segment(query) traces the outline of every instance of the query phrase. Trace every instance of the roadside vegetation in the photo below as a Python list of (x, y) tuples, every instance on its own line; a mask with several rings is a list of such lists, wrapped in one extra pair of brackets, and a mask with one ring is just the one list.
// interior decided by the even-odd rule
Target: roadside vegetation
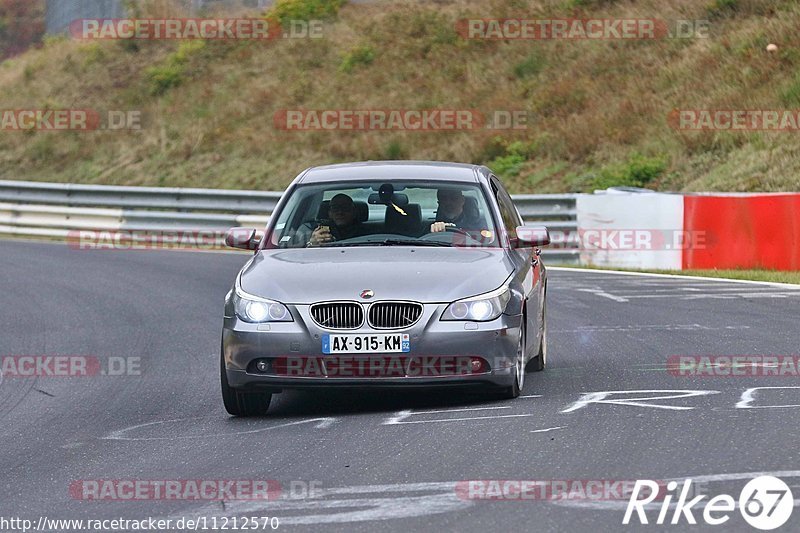
[(21, 53), (40, 42), (44, 34), (45, 24), (45, 0), (0, 0), (0, 61)]
[[(453, 160), (486, 164), (498, 171), (514, 193), (585, 191), (617, 185), (673, 190), (779, 191), (800, 189), (800, 132), (678, 132), (667, 123), (672, 109), (800, 109), (800, 3), (793, 0), (578, 0), (459, 0), (428, 2), (405, 1), (350, 4), (342, 0), (279, 0), (268, 13), (253, 13), (282, 21), (323, 19), (322, 39), (281, 39), (265, 42), (169, 42), (77, 41), (49, 36), (38, 46), (0, 63), (1, 108), (91, 108), (99, 110), (141, 110), (141, 131), (55, 132), (0, 132), (0, 179), (279, 190), (304, 167), (333, 162), (387, 158)], [(386, 131), (283, 131), (273, 126), (275, 112), (287, 109), (429, 109), (530, 110), (527, 129), (448, 132)], [(458, 19), (491, 17), (554, 18), (653, 18), (709, 21), (709, 38), (646, 40), (466, 40), (455, 31)], [(179, 10), (170, 0), (136, 2), (136, 16), (179, 16)], [(766, 52), (768, 43), (778, 44), (777, 52)]]

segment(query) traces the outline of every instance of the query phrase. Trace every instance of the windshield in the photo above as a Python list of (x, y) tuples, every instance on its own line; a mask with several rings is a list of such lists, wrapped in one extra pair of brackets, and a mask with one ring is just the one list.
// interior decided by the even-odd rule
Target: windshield
[(366, 246), (456, 246), (479, 247), (497, 246), (498, 241), (494, 221), (482, 190), (477, 184), (441, 182), (398, 181), (388, 182), (383, 181), (369, 182), (360, 181), (329, 183), (297, 186), (277, 216), (272, 232), (264, 246), (268, 248), (292, 248)]

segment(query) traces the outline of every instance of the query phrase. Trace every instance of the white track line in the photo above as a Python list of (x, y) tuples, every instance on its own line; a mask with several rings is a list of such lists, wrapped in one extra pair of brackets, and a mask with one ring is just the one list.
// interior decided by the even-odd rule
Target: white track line
[(535, 412), (530, 414), (512, 414), (508, 415), (486, 416), (473, 417), (453, 418), (441, 419), (421, 420), (397, 421), (390, 425), (412, 424), (433, 423), (439, 423), (476, 420), (492, 420), (502, 418), (511, 418), (537, 416)]
[(506, 409), (510, 409), (510, 406), (493, 406), (489, 407), (466, 408), (448, 409), (437, 410), (419, 411), (414, 411), (410, 414), (415, 415), (427, 414), (446, 413), (456, 412), (475, 411), (485, 410)]
[(565, 428), (562, 426), (557, 426), (555, 427), (547, 428), (543, 429), (531, 430), (530, 433), (543, 433), (561, 429)]
[(771, 282), (714, 277), (688, 276), (673, 274), (621, 271), (597, 269), (591, 269), (567, 267), (547, 267), (548, 270), (578, 272), (586, 274), (598, 273), (601, 274), (610, 274), (627, 276), (653, 277), (692, 280), (697, 280), (710, 282), (719, 281), (734, 283), (762, 285), (795, 289), (800, 291), (800, 284), (794, 284)]

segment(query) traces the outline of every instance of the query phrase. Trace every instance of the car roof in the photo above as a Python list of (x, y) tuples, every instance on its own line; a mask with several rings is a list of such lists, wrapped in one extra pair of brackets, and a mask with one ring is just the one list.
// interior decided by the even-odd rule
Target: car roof
[(488, 169), (476, 165), (446, 162), (428, 161), (366, 161), (322, 166), (309, 168), (298, 179), (298, 183), (308, 183), (346, 181), (363, 181), (406, 179), (417, 179), (425, 181), (444, 181), (477, 183), (482, 175), (488, 175)]

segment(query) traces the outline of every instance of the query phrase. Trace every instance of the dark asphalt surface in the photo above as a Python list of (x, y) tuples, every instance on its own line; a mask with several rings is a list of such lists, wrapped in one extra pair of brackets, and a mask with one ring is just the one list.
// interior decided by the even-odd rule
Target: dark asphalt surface
[[(78, 377), (5, 377), (0, 385), (1, 442), (0, 469), (0, 517), (97, 519), (104, 518), (277, 516), (283, 531), (398, 531), (754, 531), (736, 511), (725, 526), (621, 525), (626, 501), (475, 501), (457, 497), (454, 484), (462, 480), (575, 480), (696, 479), (708, 494), (738, 494), (745, 482), (761, 472), (778, 472), (800, 499), (800, 387), (758, 391), (751, 409), (735, 408), (746, 389), (759, 386), (799, 387), (798, 377), (680, 377), (665, 370), (669, 355), (800, 354), (800, 291), (770, 286), (554, 270), (549, 271), (549, 368), (543, 374), (529, 374), (521, 399), (505, 402), (479, 395), (450, 392), (354, 391), (288, 392), (275, 397), (269, 418), (246, 420), (227, 417), (220, 398), (217, 367), (223, 298), (247, 255), (158, 251), (76, 251), (62, 244), (0, 241), (2, 277), (0, 355), (83, 355), (140, 359), (141, 375)], [(287, 497), (271, 502), (224, 501), (80, 501), (68, 489), (78, 479), (272, 479), (288, 489), (293, 481), (312, 482), (322, 489), (310, 497)], [(574, 405), (586, 392), (642, 390), (713, 391), (705, 395), (645, 402), (641, 405), (605, 404)], [(781, 531), (800, 531), (800, 511), (796, 511)], [(630, 392), (610, 399), (677, 394)]]

